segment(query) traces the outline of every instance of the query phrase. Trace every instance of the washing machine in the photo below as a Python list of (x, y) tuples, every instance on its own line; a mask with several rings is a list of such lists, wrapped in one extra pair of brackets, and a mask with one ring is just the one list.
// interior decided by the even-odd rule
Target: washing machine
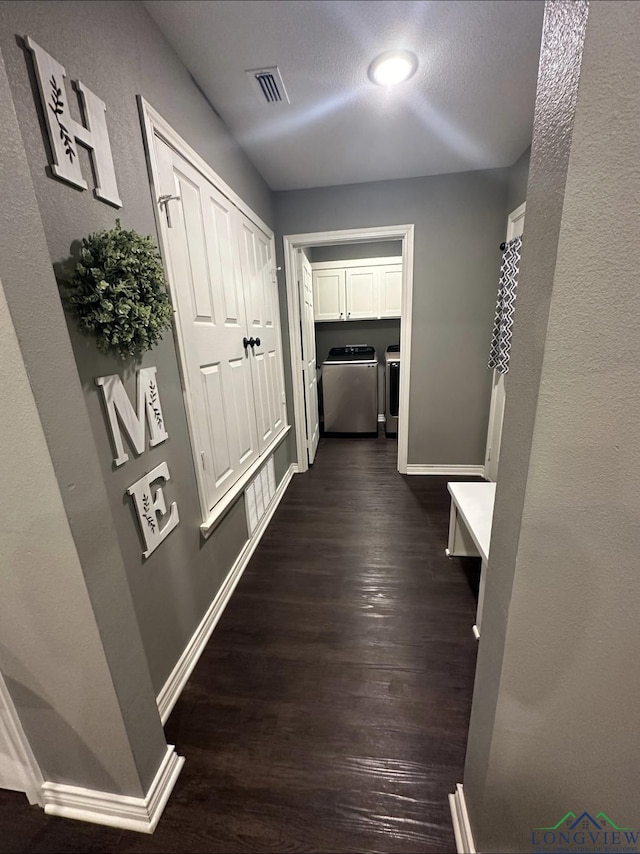
[(400, 384), (400, 349), (399, 345), (390, 345), (385, 352), (385, 428), (387, 434), (397, 434), (398, 430), (399, 396)]
[(322, 365), (322, 377), (325, 433), (377, 433), (377, 419), (378, 363), (375, 347), (357, 344), (331, 348), (327, 358)]

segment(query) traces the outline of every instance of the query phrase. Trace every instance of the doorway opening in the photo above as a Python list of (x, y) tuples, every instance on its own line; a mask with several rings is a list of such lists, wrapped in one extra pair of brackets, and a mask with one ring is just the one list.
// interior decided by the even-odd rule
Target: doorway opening
[[(385, 348), (398, 336), (402, 362), (397, 393), (397, 470), (402, 473), (407, 472), (410, 371), (414, 225), (403, 225), (289, 235), (284, 236), (285, 268), (298, 471), (305, 472), (313, 461), (320, 433), (320, 408), (318, 404), (320, 365), (332, 348), (350, 345), (371, 345), (376, 351), (377, 359), (366, 353), (355, 354), (363, 365), (370, 360), (370, 368), (377, 367), (376, 422), (385, 418), (383, 429), (387, 428), (385, 404), (386, 386), (384, 364)], [(366, 333), (372, 340), (357, 340)], [(396, 425), (392, 418), (389, 424), (392, 430)], [(347, 360), (355, 355), (346, 353)], [(345, 426), (336, 420), (337, 427)]]

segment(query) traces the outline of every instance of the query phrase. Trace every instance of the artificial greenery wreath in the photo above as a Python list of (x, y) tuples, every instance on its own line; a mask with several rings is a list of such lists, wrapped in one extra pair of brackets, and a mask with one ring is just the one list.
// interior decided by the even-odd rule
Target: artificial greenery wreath
[(82, 240), (81, 259), (64, 290), (65, 303), (84, 331), (94, 336), (99, 350), (106, 353), (116, 351), (122, 359), (139, 355), (155, 346), (171, 324), (172, 308), (166, 291), (163, 267), (156, 245), (152, 238), (122, 228), (118, 219), (113, 229), (97, 232)]

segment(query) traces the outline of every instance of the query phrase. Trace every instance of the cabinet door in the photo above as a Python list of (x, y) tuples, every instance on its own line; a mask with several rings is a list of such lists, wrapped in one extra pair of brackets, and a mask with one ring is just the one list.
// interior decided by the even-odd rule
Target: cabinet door
[(160, 181), (160, 193), (172, 195), (171, 207), (172, 227), (162, 215), (160, 219), (168, 251), (167, 264), (172, 296), (177, 315), (177, 326), (194, 460), (198, 473), (198, 483), (203, 510), (207, 513), (259, 455), (250, 358), (242, 345), (247, 329), (235, 208), (206, 178), (157, 136), (155, 141)]
[(379, 315), (381, 318), (386, 317), (401, 317), (402, 289), (402, 264), (395, 264), (379, 267)]
[(347, 320), (364, 319), (376, 319), (378, 315), (378, 267), (359, 267), (346, 270), (346, 296)]
[(261, 453), (267, 445), (286, 425), (286, 415), (277, 286), (275, 271), (273, 239), (269, 239), (263, 232), (240, 211), (236, 211), (237, 232), (240, 245), (240, 261), (247, 321), (247, 336), (255, 340), (255, 344), (246, 349), (251, 368), (258, 433), (258, 445)]
[(314, 270), (312, 274), (314, 311), (315, 321), (338, 321), (345, 320), (345, 269), (330, 269), (328, 270)]

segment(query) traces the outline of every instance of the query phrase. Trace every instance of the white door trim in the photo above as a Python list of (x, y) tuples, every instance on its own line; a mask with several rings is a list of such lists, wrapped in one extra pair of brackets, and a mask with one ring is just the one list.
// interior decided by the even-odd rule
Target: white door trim
[(158, 196), (157, 189), (158, 183), (155, 159), (152, 142), (154, 133), (161, 137), (172, 148), (194, 167), (256, 225), (270, 238), (274, 237), (273, 231), (241, 198), (224, 180), (170, 125), (141, 95), (137, 96), (143, 129), (143, 137), (154, 197), (154, 210), (157, 220), (160, 214), (156, 201)]
[(414, 246), (414, 224), (403, 225), (285, 235), (283, 239), (284, 247), (286, 294), (289, 326), (289, 341), (292, 375), (298, 471), (303, 472), (308, 469), (306, 428), (302, 371), (298, 369), (302, 362), (302, 349), (299, 335), (293, 331), (300, 329), (301, 320), (299, 307), (296, 265), (296, 249), (322, 245), (395, 240), (402, 240), (402, 261), (403, 271), (400, 345), (403, 356), (403, 365), (400, 376), (399, 418), (398, 429), (398, 472), (407, 473), (411, 342)]
[[(489, 480), (495, 481), (497, 474), (495, 463), (496, 453), (499, 458), (505, 397), (504, 385), (505, 377), (494, 369), (492, 373), (492, 383), (490, 407), (485, 454), (484, 476)], [(511, 240), (526, 212), (526, 201), (508, 214), (506, 240), (507, 242)]]

